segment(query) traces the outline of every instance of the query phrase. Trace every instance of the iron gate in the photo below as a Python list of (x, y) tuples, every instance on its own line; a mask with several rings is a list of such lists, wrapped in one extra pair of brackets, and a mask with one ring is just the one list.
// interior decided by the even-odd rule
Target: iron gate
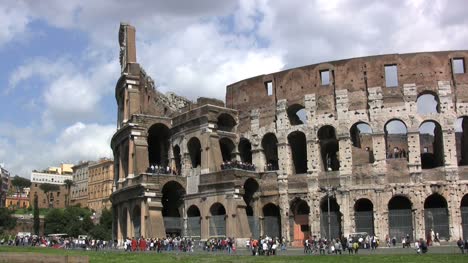
[(373, 211), (361, 211), (359, 212), (355, 212), (355, 218), (356, 232), (366, 232), (370, 235), (374, 235), (374, 220)]
[(170, 234), (181, 235), (182, 233), (183, 224), (181, 218), (179, 217), (163, 217), (165, 229), (166, 234)]
[(391, 238), (396, 237), (397, 240), (400, 240), (408, 234), (413, 241), (413, 220), (412, 213), (411, 209), (400, 209), (396, 210), (389, 210), (389, 234)]
[(209, 219), (210, 229), (210, 236), (213, 237), (221, 237), (219, 236), (225, 237), (226, 235), (226, 230), (225, 215), (217, 215), (215, 216), (211, 216), (210, 221)]
[(330, 211), (329, 216), (330, 214), (330, 227), (331, 237), (328, 237), (329, 233), (328, 216), (328, 211), (327, 213), (326, 211), (321, 213), (320, 220), (321, 237), (333, 238), (337, 238), (341, 237), (342, 232), (341, 231), (341, 216), (339, 212), (334, 211)]
[(264, 223), (264, 235), (266, 235), (270, 237), (281, 237), (281, 225), (280, 218), (277, 216), (266, 216), (265, 215), (263, 225)]
[(468, 207), (461, 207), (461, 211), (462, 225), (463, 236), (464, 240), (467, 240), (468, 238)]
[(201, 237), (201, 230), (200, 217), (188, 217), (187, 220), (187, 231), (186, 236), (191, 237)]
[(260, 235), (260, 228), (259, 221), (258, 217), (252, 216), (247, 216), (249, 225), (251, 232), (253, 238), (258, 238)]
[(441, 240), (445, 239), (450, 237), (449, 228), (449, 217), (447, 208), (426, 208), (424, 211), (425, 222), (425, 226), (426, 234), (431, 232), (431, 228), (435, 233), (438, 233)]

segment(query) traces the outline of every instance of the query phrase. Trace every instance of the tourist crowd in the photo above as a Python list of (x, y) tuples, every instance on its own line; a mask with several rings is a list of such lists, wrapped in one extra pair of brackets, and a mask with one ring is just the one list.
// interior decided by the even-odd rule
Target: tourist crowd
[(247, 162), (245, 162), (234, 160), (236, 161), (231, 161), (223, 162), (221, 165), (221, 170), (238, 169), (244, 170), (255, 171), (256, 168), (255, 165)]

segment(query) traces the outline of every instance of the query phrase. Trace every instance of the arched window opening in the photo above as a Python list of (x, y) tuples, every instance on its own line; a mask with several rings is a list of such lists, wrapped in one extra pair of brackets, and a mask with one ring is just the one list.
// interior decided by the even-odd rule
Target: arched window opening
[(357, 200), (354, 206), (355, 216), (356, 233), (357, 232), (365, 232), (369, 234), (370, 235), (374, 235), (374, 224), (373, 207), (373, 203), (368, 199), (363, 198), (358, 200)]
[(193, 238), (199, 239), (201, 236), (201, 214), (199, 208), (195, 205), (191, 205), (187, 211), (187, 231), (186, 236)]
[(310, 237), (310, 227), (309, 220), (310, 208), (306, 201), (299, 198), (295, 198), (291, 205), (291, 213), (293, 216), (294, 227), (293, 232), (294, 237), (293, 239), (297, 242), (303, 243), (301, 242)]
[(392, 237), (396, 237), (397, 240), (400, 240), (408, 235), (412, 241), (413, 239), (413, 225), (412, 204), (408, 198), (401, 196), (395, 196), (389, 201), (388, 205), (389, 235)]
[(132, 216), (132, 220), (134, 231), (134, 235), (136, 239), (140, 238), (141, 234), (141, 210), (139, 206), (135, 206), (133, 210)]
[[(427, 237), (434, 235), (438, 233), (440, 239), (446, 239), (450, 238), (449, 227), (449, 218), (447, 202), (445, 198), (439, 194), (433, 194), (426, 198), (424, 203), (424, 207), (425, 227)], [(437, 243), (437, 240), (431, 240), (431, 242), (436, 241)]]
[(226, 211), (223, 205), (219, 203), (216, 203), (211, 206), (210, 211), (211, 216), (209, 221), (210, 225), (210, 236), (213, 237), (225, 237), (226, 235), (226, 224), (225, 220), (226, 216)]
[(260, 235), (260, 223), (258, 218), (259, 217), (254, 215), (254, 212), (253, 207), (256, 207), (255, 202), (255, 198), (257, 193), (258, 195), (259, 186), (258, 182), (254, 179), (250, 178), (245, 181), (243, 188), (244, 188), (244, 193), (243, 198), (246, 204), (246, 212), (248, 221), (252, 236), (256, 237)]
[(353, 125), (350, 130), (350, 134), (353, 147), (352, 150), (353, 164), (372, 163), (374, 162), (373, 150), (372, 131), (371, 127), (366, 123), (360, 122)]
[(320, 148), (323, 165), (325, 171), (338, 171), (340, 166), (338, 152), (339, 154), (339, 143), (337, 139), (334, 127), (328, 125), (321, 127), (318, 131), (318, 137), (320, 145)]
[(464, 116), (465, 117), (458, 118), (455, 124), (455, 130), (456, 142), (458, 165), (461, 166), (468, 165), (468, 117)]
[(277, 170), (279, 169), (278, 160), (278, 151), (277, 147), (278, 141), (276, 137), (273, 133), (268, 133), (263, 137), (262, 142), (261, 144), (264, 152), (266, 163), (265, 171), (272, 171)]
[(233, 155), (235, 148), (235, 146), (231, 139), (225, 138), (221, 138), (219, 141), (220, 146), (222, 155), (223, 162), (227, 162), (232, 160), (234, 156)]
[(264, 231), (263, 235), (265, 235), (273, 238), (277, 237), (281, 237), (281, 229), (280, 212), (279, 207), (271, 203), (265, 205), (262, 210), (263, 210), (264, 220), (263, 219), (264, 228), (263, 226)]
[(173, 173), (176, 175), (180, 175), (181, 173), (182, 166), (181, 159), (180, 147), (177, 145), (173, 147), (173, 152), (175, 165), (175, 169), (173, 169)]
[(307, 119), (306, 112), (304, 106), (303, 106), (299, 104), (295, 104), (288, 107), (287, 110), (288, 119), (289, 119), (291, 125), (294, 125), (307, 124)]
[(288, 135), (288, 141), (291, 150), (294, 167), (295, 174), (299, 174), (308, 172), (307, 171), (307, 146), (305, 134), (301, 132), (297, 131), (295, 131)]
[(339, 238), (342, 236), (341, 215), (340, 208), (338, 204), (336, 199), (333, 197), (328, 198), (324, 197), (321, 202), (320, 205), (321, 214), (320, 219), (320, 228), (322, 237), (333, 238)]
[(462, 227), (463, 235), (463, 239), (466, 240), (468, 239), (468, 194), (465, 194), (462, 199), (461, 202), (460, 207), (461, 211)]
[(442, 132), (440, 125), (436, 122), (432, 121), (429, 121), (422, 124), (419, 129), (420, 144), (421, 158), (421, 165), (422, 169), (429, 169), (445, 165), (444, 164), (444, 154)]
[(188, 149), (191, 160), (192, 166), (192, 168), (195, 168), (201, 165), (201, 152), (202, 150), (200, 142), (198, 138), (194, 137), (192, 138), (191, 138), (187, 144)]
[(174, 181), (169, 181), (171, 182), (166, 183), (162, 189), (162, 203), (163, 207), (162, 212), (166, 234), (171, 235), (182, 235), (182, 226), (181, 209), (184, 203), (183, 199), (185, 195), (185, 189), (179, 183)]
[(169, 163), (168, 160), (169, 143), (170, 135), (170, 131), (168, 127), (163, 124), (158, 123), (151, 126), (148, 132), (148, 154), (150, 167), (152, 165), (160, 167), (167, 167)]
[(420, 114), (424, 115), (425, 114), (440, 113), (440, 109), (438, 96), (431, 92), (426, 92), (428, 93), (422, 93), (417, 99), (417, 113)]
[(386, 152), (387, 159), (402, 158), (406, 159), (408, 155), (407, 127), (406, 127), (405, 123), (400, 120), (394, 119), (387, 122), (384, 128), (385, 132)]
[(249, 140), (245, 138), (241, 138), (238, 147), (241, 159), (242, 162), (247, 163), (252, 163), (252, 151), (251, 153), (252, 148), (251, 144)]
[(231, 115), (226, 113), (223, 113), (218, 116), (217, 123), (218, 130), (223, 131), (229, 132), (233, 132), (236, 125), (236, 121), (235, 120)]

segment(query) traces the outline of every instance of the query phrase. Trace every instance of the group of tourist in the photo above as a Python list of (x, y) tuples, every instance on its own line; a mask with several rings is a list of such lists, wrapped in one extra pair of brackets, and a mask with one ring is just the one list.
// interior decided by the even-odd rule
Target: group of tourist
[(357, 254), (360, 248), (367, 248), (372, 250), (376, 250), (379, 245), (379, 240), (376, 236), (354, 237), (350, 235), (347, 239), (345, 237), (328, 240), (325, 238), (318, 238), (314, 236), (308, 239), (304, 240), (304, 254), (318, 254), (322, 255), (327, 254), (341, 254), (347, 251), (349, 255), (350, 254)]
[(265, 171), (274, 171), (279, 170), (278, 165), (276, 164), (274, 164), (270, 162), (265, 166)]
[(268, 256), (272, 255), (276, 255), (278, 249), (285, 250), (286, 248), (286, 243), (285, 239), (280, 240), (279, 238), (273, 238), (266, 236), (263, 238), (255, 239), (251, 239), (247, 242), (246, 246), (251, 252), (253, 256), (260, 255)]
[(225, 251), (229, 254), (236, 252), (235, 239), (230, 237), (226, 237), (228, 238), (211, 238), (209, 239), (204, 243), (203, 250), (209, 252), (214, 252), (218, 251), (221, 252)]
[(49, 247), (69, 249), (82, 249), (91, 250), (108, 249), (117, 248), (117, 241), (110, 241), (85, 238), (87, 239), (79, 239), (67, 237), (60, 237), (56, 236), (50, 237), (31, 235), (23, 236), (18, 235), (7, 239), (0, 240), (0, 244), (2, 245), (6, 244), (12, 246), (32, 246)]
[(123, 244), (124, 250), (129, 252), (144, 251), (156, 251), (157, 253), (161, 253), (164, 251), (172, 251), (189, 252), (193, 252), (194, 248), (194, 241), (190, 238), (184, 238), (177, 236), (178, 237), (155, 238), (143, 238), (145, 237), (136, 238), (132, 237), (131, 240), (128, 236), (125, 240)]
[(396, 146), (393, 150), (393, 152), (390, 150), (387, 151), (387, 157), (388, 159), (397, 158), (407, 158), (409, 151), (408, 152), (404, 149), (400, 149), (397, 147)]
[(168, 166), (159, 165), (155, 164), (152, 164), (151, 166), (147, 168), (147, 173), (161, 174), (165, 174), (180, 175), (178, 170), (176, 168), (172, 168)]
[(236, 161), (231, 161), (223, 162), (221, 165), (221, 170), (238, 169), (251, 171), (255, 171), (256, 168), (254, 164), (246, 162), (239, 161), (235, 160)]

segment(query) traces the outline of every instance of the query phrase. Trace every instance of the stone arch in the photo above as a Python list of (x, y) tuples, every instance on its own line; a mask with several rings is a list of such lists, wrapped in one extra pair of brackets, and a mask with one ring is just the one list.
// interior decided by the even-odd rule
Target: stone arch
[(241, 159), (242, 162), (247, 163), (252, 163), (252, 147), (251, 143), (248, 139), (244, 138), (241, 138), (239, 143), (238, 148)]
[(410, 200), (406, 197), (401, 195), (397, 195), (392, 197), (389, 201), (388, 206), (388, 215), (389, 235), (391, 238), (395, 237), (400, 240), (408, 235), (413, 241), (413, 223), (412, 204)]
[(458, 164), (459, 166), (463, 166), (468, 165), (468, 116), (460, 116), (456, 121), (455, 125), (455, 129), (456, 143)]
[(279, 169), (278, 156), (278, 145), (277, 147), (278, 141), (276, 135), (273, 133), (268, 133), (263, 136), (261, 144), (262, 146), (265, 157), (266, 165), (267, 163), (267, 169), (265, 170), (277, 170)]
[(161, 191), (162, 195), (162, 214), (164, 221), (165, 230), (167, 235), (182, 235), (182, 213), (184, 201), (185, 191), (184, 187), (178, 182), (174, 181), (170, 181), (165, 183)]
[(180, 147), (177, 145), (176, 144), (173, 148), (174, 164), (175, 165), (172, 169), (174, 174), (176, 175), (180, 175), (182, 170), (182, 160)]
[(307, 173), (307, 145), (306, 138), (305, 134), (299, 131), (294, 131), (288, 135), (287, 139), (290, 146), (293, 161), (294, 169), (295, 174)]
[(435, 92), (431, 91), (424, 91), (420, 93), (419, 92), (416, 103), (417, 107), (417, 113), (422, 115), (429, 114), (435, 114), (440, 113), (440, 101), (438, 96)]
[(468, 239), (468, 194), (465, 194), (462, 198), (460, 203), (461, 219), (462, 228), (463, 234), (463, 239), (466, 240)]
[(422, 169), (429, 169), (445, 165), (444, 164), (444, 151), (442, 134), (442, 130), (440, 125), (438, 122), (430, 120), (422, 123), (419, 128), (420, 143), (421, 153), (421, 165)]
[(156, 123), (151, 126), (148, 131), (148, 139), (147, 137), (148, 145), (148, 156), (150, 165), (155, 165), (165, 167), (169, 164), (168, 154), (170, 142), (169, 143), (170, 137), (170, 129), (165, 125), (161, 123)]
[(227, 162), (233, 160), (234, 157), (235, 147), (236, 149), (235, 145), (231, 139), (224, 137), (219, 140), (220, 147), (222, 156), (223, 162)]
[(213, 204), (210, 208), (210, 218), (209, 222), (210, 228), (210, 236), (213, 237), (225, 237), (226, 235), (226, 220), (225, 222), (227, 215), (225, 207), (220, 203), (218, 202)]
[(330, 199), (326, 196), (321, 199), (320, 205), (320, 229), (322, 237), (333, 238), (340, 238), (342, 235), (342, 223), (341, 216), (340, 207), (335, 197), (330, 197)]
[(374, 235), (374, 207), (372, 201), (366, 198), (361, 198), (356, 201), (354, 205), (355, 222), (355, 226), (356, 232), (366, 232), (371, 235)]
[(225, 113), (221, 113), (218, 117), (217, 120), (217, 124), (218, 130), (223, 131), (229, 132), (233, 132), (235, 128), (236, 124), (236, 122), (233, 116), (229, 114)]
[(138, 239), (141, 235), (141, 209), (139, 205), (135, 205), (132, 211), (132, 221), (134, 232), (134, 237)]
[(386, 153), (387, 159), (398, 158), (407, 158), (408, 152), (407, 125), (402, 120), (398, 119), (391, 119), (385, 124), (384, 129), (385, 133)]
[(258, 219), (258, 212), (254, 211), (254, 207), (256, 207), (255, 203), (257, 202), (257, 197), (259, 194), (259, 190), (260, 188), (258, 182), (252, 178), (248, 178), (244, 183), (243, 187), (244, 191), (243, 198), (246, 204), (246, 213), (250, 229), (253, 237), (257, 237), (260, 236), (260, 223)]
[(263, 221), (263, 234), (270, 237), (274, 238), (275, 237), (281, 237), (281, 225), (280, 210), (278, 206), (272, 203), (269, 203), (264, 206), (262, 210), (264, 218)]
[(290, 106), (288, 106), (287, 111), (288, 118), (290, 122), (290, 124), (294, 126), (295, 125), (307, 124), (307, 118), (306, 111), (304, 106), (300, 104), (294, 104)]
[(294, 225), (293, 234), (295, 241), (300, 241), (300, 244), (302, 244), (302, 241), (310, 237), (310, 221), (309, 223), (310, 208), (306, 201), (300, 198), (296, 197), (291, 203), (290, 207), (293, 218)]
[(432, 231), (439, 234), (440, 239), (446, 239), (450, 238), (449, 225), (449, 218), (448, 207), (446, 199), (440, 194), (434, 193), (426, 198), (424, 202), (424, 213), (425, 223), (426, 237), (431, 237), (432, 241), (434, 241), (431, 236)]
[(195, 167), (201, 166), (201, 153), (202, 149), (200, 141), (197, 137), (193, 137), (188, 141), (187, 146), (191, 161), (192, 167), (193, 168), (197, 168)]
[(373, 150), (372, 129), (370, 125), (364, 122), (360, 121), (353, 124), (350, 129), (350, 135), (353, 147), (352, 150), (353, 164), (370, 163), (374, 162)]
[(195, 205), (191, 205), (187, 210), (187, 229), (186, 236), (193, 238), (198, 239), (201, 237), (201, 214), (199, 208)]
[(336, 132), (334, 127), (330, 125), (325, 125), (320, 128), (317, 133), (317, 136), (319, 140), (321, 157), (322, 158), (323, 166), (325, 171), (335, 171), (339, 170), (340, 165), (338, 153), (339, 153), (339, 143), (336, 136)]

